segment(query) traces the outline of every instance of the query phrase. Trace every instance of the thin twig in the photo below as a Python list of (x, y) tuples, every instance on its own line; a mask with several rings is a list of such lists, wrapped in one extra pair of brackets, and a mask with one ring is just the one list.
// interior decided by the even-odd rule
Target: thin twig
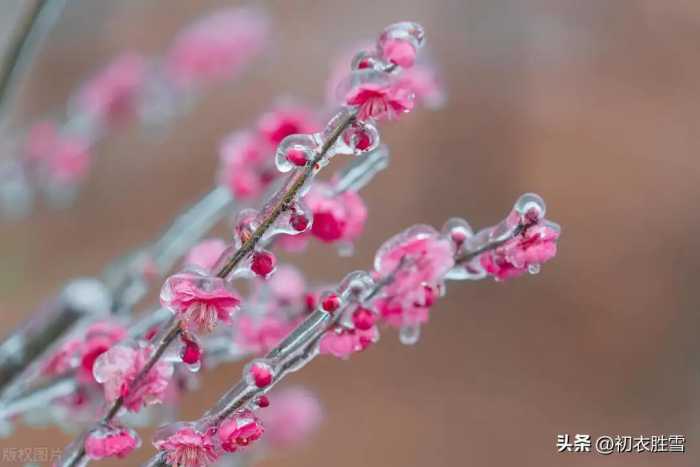
[(8, 53), (3, 60), (0, 70), (0, 117), (4, 114), (14, 86), (16, 85), (31, 61), (32, 56), (43, 38), (48, 32), (67, 0), (36, 0), (26, 15), (13, 38)]

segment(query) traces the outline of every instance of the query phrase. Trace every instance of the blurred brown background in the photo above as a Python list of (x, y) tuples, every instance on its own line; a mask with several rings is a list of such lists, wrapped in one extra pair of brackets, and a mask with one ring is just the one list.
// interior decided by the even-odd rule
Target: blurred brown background
[[(75, 206), (59, 212), (40, 207), (28, 220), (0, 225), (0, 303), (5, 330), (70, 277), (99, 273), (108, 260), (155, 235), (182, 206), (208, 190), (216, 168), (216, 141), (230, 130), (248, 125), (278, 95), (292, 95), (316, 104), (321, 100), (331, 57), (358, 39), (371, 38), (388, 23), (408, 18), (423, 23), (434, 59), (442, 68), (449, 94), (448, 105), (439, 112), (421, 111), (383, 129), (383, 137), (392, 149), (393, 165), (362, 193), (371, 207), (369, 227), (352, 259), (335, 259), (320, 245), (298, 260), (313, 278), (340, 278), (345, 272), (369, 265), (375, 248), (390, 234), (419, 221), (440, 226), (450, 215), (464, 216), (477, 228), (499, 221), (522, 191), (537, 191), (548, 201), (548, 215), (564, 227), (559, 256), (537, 276), (500, 284), (491, 282), (451, 284), (417, 347), (404, 348), (390, 331), (378, 346), (345, 362), (323, 358), (292, 378), (319, 392), (328, 414), (321, 431), (305, 447), (264, 460), (264, 466), (630, 466), (687, 467), (700, 462), (700, 343), (699, 287), (694, 283), (700, 268), (698, 199), (700, 132), (700, 3), (695, 0), (610, 1), (606, 0), (332, 1), (265, 2), (274, 23), (273, 47), (242, 80), (215, 88), (167, 133), (156, 135), (134, 128), (113, 135), (99, 146), (97, 166)], [(110, 56), (129, 46), (159, 54), (182, 24), (224, 2), (172, 0), (142, 2), (72, 0), (25, 83), (15, 118), (21, 123), (61, 107), (77, 82)], [(555, 439), (558, 433), (603, 435), (682, 434), (688, 437), (687, 454), (556, 454)], [(238, 367), (223, 367), (205, 376), (205, 390), (188, 398), (184, 417), (195, 417), (241, 374)], [(19, 429), (14, 438), (0, 441), (0, 447), (62, 447), (70, 438), (56, 430)], [(1, 15), (4, 35), (28, 0), (4, 0)], [(126, 464), (133, 465), (154, 452), (147, 445)]]

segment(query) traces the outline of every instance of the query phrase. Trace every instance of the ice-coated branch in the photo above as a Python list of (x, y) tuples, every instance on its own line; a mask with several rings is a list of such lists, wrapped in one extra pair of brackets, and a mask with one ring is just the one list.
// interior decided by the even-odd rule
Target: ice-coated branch
[[(379, 134), (373, 123), (375, 119), (392, 118), (413, 108), (411, 89), (397, 86), (391, 78), (400, 63), (364, 56), (352, 64), (357, 68), (345, 85), (346, 107), (335, 115), (322, 133), (290, 135), (282, 140), (276, 151), (276, 166), (282, 172), (292, 172), (282, 186), (260, 211), (242, 211), (237, 219), (235, 245), (224, 252), (211, 272), (204, 270), (175, 274), (166, 281), (161, 293), (161, 302), (173, 311), (175, 316), (150, 344), (136, 348), (116, 346), (99, 357), (93, 370), (97, 381), (104, 384), (107, 398), (114, 400), (97, 427), (87, 431), (72, 449), (67, 450), (59, 466), (81, 466), (88, 454), (86, 447), (97, 437), (103, 436), (98, 427), (110, 427), (113, 419), (124, 406), (134, 409), (154, 398), (159, 398), (172, 372), (172, 366), (160, 360), (172, 342), (179, 337), (189, 341), (189, 333), (201, 334), (212, 331), (218, 321), (228, 322), (240, 301), (230, 286), (230, 280), (249, 271), (264, 278), (274, 270), (274, 256), (260, 248), (276, 234), (300, 234), (312, 225), (307, 211), (299, 198), (308, 192), (313, 178), (337, 154), (361, 155), (375, 150), (379, 144)], [(422, 28), (411, 23), (403, 23), (385, 32), (380, 41), (396, 32), (410, 49), (404, 48), (399, 60), (410, 66), (404, 53), (416, 50), (422, 43)], [(132, 368), (126, 376), (123, 371), (125, 364)], [(386, 53), (387, 59), (394, 57), (393, 53)]]
[[(123, 308), (130, 309), (153, 281), (145, 277), (147, 271), (161, 274), (171, 269), (176, 256), (182, 256), (186, 247), (192, 247), (192, 242), (200, 238), (210, 225), (221, 217), (221, 209), (230, 202), (235, 185), (228, 187), (221, 185), (184, 212), (157, 241), (125, 258), (118, 268), (112, 267), (109, 283), (130, 285), (122, 288), (122, 293), (114, 292), (114, 303), (121, 303)], [(30, 378), (24, 378), (21, 391), (13, 391), (13, 397), (4, 398), (0, 404), (0, 419), (20, 414), (55, 402), (72, 394), (85, 392), (84, 385), (89, 383), (75, 369), (82, 359), (89, 358), (91, 345), (86, 335), (93, 335), (89, 326), (72, 338), (82, 341), (86, 350), (76, 349), (76, 355), (71, 356), (72, 341), (67, 341), (65, 345), (70, 353), (64, 354), (61, 348), (53, 351), (60, 360), (68, 360), (70, 368), (54, 365), (45, 369), (40, 379), (35, 371)], [(271, 315), (266, 317), (259, 325), (254, 324), (254, 317), (239, 320), (237, 334), (243, 337), (238, 350), (231, 348), (231, 336), (214, 336), (201, 342), (208, 368), (223, 361), (237, 360), (266, 345), (272, 333), (277, 335), (293, 323), (271, 310)], [(359, 190), (387, 165), (388, 149), (380, 145), (377, 149), (362, 157), (355, 158), (335, 175), (332, 194), (337, 197), (349, 192)], [(139, 318), (131, 317), (127, 320), (128, 334), (131, 338), (143, 338), (152, 329), (164, 323), (171, 314), (165, 309), (148, 311)], [(306, 120), (303, 112), (283, 107), (265, 115), (263, 119), (271, 127), (277, 129), (298, 126)], [(209, 240), (192, 249), (186, 260), (205, 266), (208, 257), (217, 252), (218, 240)], [(293, 276), (284, 278), (284, 274), (278, 277), (292, 286), (295, 280)], [(120, 323), (125, 318), (117, 306), (112, 305), (113, 312), (120, 316)], [(47, 324), (63, 321), (44, 316), (43, 322)], [(89, 410), (87, 402), (81, 402), (81, 410)], [(153, 264), (151, 268), (144, 267), (144, 263)], [(112, 284), (111, 290), (119, 289)], [(132, 290), (128, 295), (123, 292)]]
[(89, 322), (105, 318), (110, 314), (130, 314), (132, 309), (146, 294), (153, 275), (160, 277), (170, 271), (176, 262), (231, 209), (233, 199), (229, 190), (222, 186), (217, 186), (200, 200), (177, 217), (170, 227), (154, 241), (119, 259), (107, 267), (102, 280), (95, 279), (74, 281), (68, 284), (58, 298), (46, 304), (23, 325), (9, 333), (7, 338), (0, 343), (0, 408), (10, 399), (23, 393), (35, 375), (35, 361), (41, 361), (57, 342)]
[[(199, 420), (189, 423), (180, 422), (160, 429), (156, 436), (155, 445), (160, 451), (144, 465), (148, 467), (171, 465), (206, 466), (224, 452), (233, 452), (248, 445), (262, 434), (262, 426), (253, 431), (250, 426), (260, 424), (254, 412), (266, 406), (265, 394), (288, 374), (302, 368), (321, 353), (345, 358), (355, 352), (365, 349), (378, 339), (377, 323), (381, 320), (387, 325), (401, 327), (402, 342), (414, 343), (417, 336), (417, 326), (427, 321), (428, 311), (443, 289), (442, 281), (450, 279), (476, 279), (477, 260), (484, 264), (481, 278), (488, 274), (488, 265), (498, 257), (501, 265), (515, 261), (532, 272), (531, 266), (538, 266), (555, 254), (559, 231), (557, 225), (544, 220), (545, 206), (539, 197), (528, 194), (519, 199), (510, 215), (501, 223), (474, 235), (463, 220), (451, 219), (441, 233), (427, 226), (416, 226), (390, 239), (378, 250), (373, 272), (358, 271), (347, 276), (335, 290), (323, 296), (316, 310), (263, 358), (252, 360), (244, 370), (242, 380), (236, 384)], [(474, 268), (471, 277), (462, 273), (466, 267)]]
[[(342, 120), (329, 136), (315, 156), (299, 176), (295, 173), (290, 175), (288, 181), (274, 198), (269, 213), (249, 238), (233, 254), (230, 258), (226, 258), (222, 266), (217, 269), (215, 276), (222, 279), (228, 276), (253, 250), (283, 212), (289, 209), (302, 188), (311, 177), (314, 172), (319, 170), (319, 162), (326, 156), (328, 151), (335, 143), (340, 135), (354, 120), (354, 114), (349, 112), (347, 117)], [(138, 386), (154, 367), (167, 349), (183, 330), (183, 321), (174, 317), (161, 333), (162, 337), (155, 340), (154, 348), (146, 362), (129, 385), (134, 388)], [(112, 421), (124, 404), (125, 396), (119, 396), (110, 407), (99, 424), (106, 425)], [(85, 457), (85, 448), (81, 446), (73, 456), (65, 457), (60, 465), (71, 467), (80, 466)]]

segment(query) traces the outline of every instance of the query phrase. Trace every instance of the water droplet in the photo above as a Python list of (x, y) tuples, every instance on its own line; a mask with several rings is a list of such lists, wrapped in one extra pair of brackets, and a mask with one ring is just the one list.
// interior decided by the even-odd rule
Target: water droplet
[(404, 324), (399, 331), (399, 338), (401, 343), (405, 345), (415, 345), (418, 341), (420, 337), (420, 333), (421, 329), (419, 324)]

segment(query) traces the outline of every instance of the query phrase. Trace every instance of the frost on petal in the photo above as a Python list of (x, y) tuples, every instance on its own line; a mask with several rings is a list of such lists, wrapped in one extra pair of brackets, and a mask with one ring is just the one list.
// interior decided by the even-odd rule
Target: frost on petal
[(233, 313), (237, 310), (240, 300), (223, 279), (202, 274), (190, 273), (181, 273), (174, 275), (167, 279), (161, 291), (161, 304), (168, 308), (182, 320), (185, 329), (198, 333), (204, 333), (211, 332), (216, 326), (218, 322), (229, 324)]
[[(219, 457), (213, 440), (210, 434), (197, 431), (191, 424), (178, 424), (177, 428), (173, 430), (168, 430), (172, 427), (164, 427), (156, 435), (156, 440), (154, 446), (165, 453), (165, 458), (169, 465), (181, 467), (206, 467), (217, 460)], [(161, 434), (165, 431), (172, 431), (172, 433), (166, 434)]]
[(309, 391), (300, 387), (292, 387), (272, 392), (270, 396), (271, 406), (261, 411), (260, 416), (265, 426), (265, 440), (274, 447), (288, 447), (300, 444), (305, 441), (318, 429), (323, 417), (323, 411), (317, 397)]

